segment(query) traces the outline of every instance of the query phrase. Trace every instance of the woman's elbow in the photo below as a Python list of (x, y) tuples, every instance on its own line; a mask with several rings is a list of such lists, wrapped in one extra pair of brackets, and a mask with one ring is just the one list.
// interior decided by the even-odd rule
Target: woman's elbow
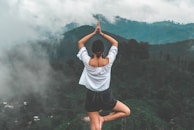
[(113, 46), (119, 47), (118, 46), (118, 42), (116, 40), (113, 44)]
[(78, 41), (78, 47), (80, 50), (83, 46), (84, 48), (84, 46), (83, 42), (80, 41), (82, 40)]

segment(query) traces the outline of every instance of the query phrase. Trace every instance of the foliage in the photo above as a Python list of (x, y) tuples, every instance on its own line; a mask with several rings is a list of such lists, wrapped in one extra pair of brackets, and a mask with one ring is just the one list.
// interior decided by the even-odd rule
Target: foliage
[[(192, 130), (194, 127), (193, 123), (194, 115), (194, 107), (193, 103), (194, 99), (194, 80), (193, 61), (186, 59), (182, 62), (174, 62), (178, 53), (170, 53), (168, 58), (163, 58), (166, 56), (160, 52), (161, 48), (157, 51), (153, 52), (153, 46), (143, 42), (139, 43), (134, 39), (129, 40), (127, 41), (120, 39), (119, 50), (118, 56), (112, 69), (112, 75), (111, 88), (116, 99), (121, 100), (129, 106), (132, 112), (131, 116), (124, 119), (111, 122), (104, 124), (103, 129), (110, 130), (116, 130), (120, 129), (125, 130), (131, 129), (136, 130)], [(9, 108), (4, 104), (2, 104), (3, 100), (0, 99), (0, 129), (29, 130), (89, 130), (89, 124), (82, 121), (81, 118), (88, 114), (84, 111), (85, 87), (78, 85), (78, 81), (83, 69), (83, 65), (76, 57), (75, 47), (77, 43), (74, 43), (63, 41), (64, 42), (56, 45), (52, 45), (45, 43), (40, 43), (50, 54), (48, 54), (50, 58), (50, 65), (53, 71), (49, 73), (52, 81), (47, 87), (45, 93), (34, 92), (22, 94), (9, 99), (9, 102), (16, 104), (14, 108)], [(67, 49), (67, 43), (73, 44), (66, 53), (62, 51)], [(37, 121), (32, 118), (36, 115), (41, 119)], [(23, 104), (24, 100), (28, 101), (28, 105)], [(157, 54), (154, 57), (153, 54)], [(179, 44), (178, 46), (183, 46)]]

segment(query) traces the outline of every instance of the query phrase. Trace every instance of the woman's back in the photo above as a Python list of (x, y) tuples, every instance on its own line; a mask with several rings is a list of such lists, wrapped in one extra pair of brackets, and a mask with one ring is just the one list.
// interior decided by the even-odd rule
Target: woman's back
[(109, 61), (108, 58), (92, 58), (91, 60), (90, 58), (89, 64), (90, 66), (95, 67), (102, 67), (108, 65)]

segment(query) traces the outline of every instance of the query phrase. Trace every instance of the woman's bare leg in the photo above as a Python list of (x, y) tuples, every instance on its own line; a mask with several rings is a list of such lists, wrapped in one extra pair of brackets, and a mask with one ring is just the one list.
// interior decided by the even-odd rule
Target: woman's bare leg
[(101, 130), (102, 128), (103, 123), (104, 121), (103, 116), (102, 118), (99, 114), (99, 112), (88, 112), (90, 123), (90, 129), (93, 130)]
[(130, 115), (131, 111), (130, 110), (126, 105), (119, 101), (117, 101), (116, 105), (113, 109), (114, 113), (108, 114), (110, 115), (103, 116), (104, 121), (106, 121), (106, 122), (114, 120), (125, 117)]
[(90, 124), (91, 130), (101, 130), (102, 128), (103, 123), (106, 121), (106, 122), (115, 120), (121, 118), (129, 116), (131, 112), (129, 108), (126, 105), (119, 101), (117, 101), (116, 105), (113, 109), (114, 112), (113, 112), (108, 115), (104, 116), (100, 116), (99, 113), (100, 112), (88, 112), (89, 117), (83, 117), (86, 118), (82, 120), (85, 120), (83, 121), (90, 122)]

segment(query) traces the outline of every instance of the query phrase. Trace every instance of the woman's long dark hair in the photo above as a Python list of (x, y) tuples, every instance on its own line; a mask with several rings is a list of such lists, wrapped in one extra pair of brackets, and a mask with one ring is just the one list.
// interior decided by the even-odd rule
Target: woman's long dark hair
[(95, 40), (92, 45), (92, 52), (96, 54), (97, 58), (98, 58), (103, 55), (104, 50), (104, 46), (103, 42), (99, 39), (97, 40)]

